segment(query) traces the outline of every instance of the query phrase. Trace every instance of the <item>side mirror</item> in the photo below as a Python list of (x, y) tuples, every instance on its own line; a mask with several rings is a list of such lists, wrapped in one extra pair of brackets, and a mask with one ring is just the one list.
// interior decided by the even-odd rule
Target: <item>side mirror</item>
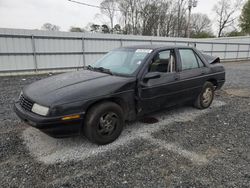
[(143, 80), (146, 81), (150, 80), (151, 79), (156, 79), (161, 77), (161, 76), (159, 72), (150, 72), (146, 74)]

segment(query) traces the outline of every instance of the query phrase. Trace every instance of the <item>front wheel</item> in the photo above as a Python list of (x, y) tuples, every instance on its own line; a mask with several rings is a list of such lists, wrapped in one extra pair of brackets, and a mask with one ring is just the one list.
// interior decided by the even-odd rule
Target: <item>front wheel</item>
[(123, 128), (124, 120), (123, 113), (121, 107), (115, 103), (111, 102), (104, 102), (99, 104), (95, 105), (88, 111), (83, 129), (85, 135), (90, 141), (100, 145), (102, 145), (110, 143), (117, 139), (121, 133)]
[(194, 106), (199, 109), (204, 109), (208, 108), (211, 104), (213, 100), (214, 96), (214, 85), (210, 82), (205, 82), (205, 83), (200, 94), (199, 95), (196, 99), (194, 103)]

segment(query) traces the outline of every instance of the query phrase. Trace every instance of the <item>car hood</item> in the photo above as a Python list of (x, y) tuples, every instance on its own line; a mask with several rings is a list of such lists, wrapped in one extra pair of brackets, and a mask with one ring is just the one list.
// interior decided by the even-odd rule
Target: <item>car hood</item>
[(127, 77), (123, 77), (111, 75), (104, 73), (86, 70), (85, 70), (61, 74), (44, 79), (40, 80), (29, 85), (23, 90), (24, 95), (32, 101), (42, 105), (49, 106), (66, 103), (93, 98), (100, 96), (107, 95), (113, 92), (117, 92), (128, 89), (126, 83), (130, 82), (132, 78)]

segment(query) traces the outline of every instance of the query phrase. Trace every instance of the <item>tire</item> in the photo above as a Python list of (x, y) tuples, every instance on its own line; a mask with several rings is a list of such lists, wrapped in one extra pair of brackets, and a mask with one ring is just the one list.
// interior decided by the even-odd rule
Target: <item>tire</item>
[(83, 126), (84, 135), (86, 136), (88, 140), (99, 145), (104, 145), (112, 142), (118, 138), (122, 131), (124, 123), (124, 120), (123, 111), (120, 106), (112, 102), (104, 102), (93, 106), (90, 109), (87, 113), (84, 125)]
[(204, 84), (201, 92), (197, 98), (196, 99), (194, 103), (194, 106), (199, 109), (205, 109), (207, 108), (212, 104), (214, 96), (214, 85), (210, 82), (205, 82), (205, 84)]

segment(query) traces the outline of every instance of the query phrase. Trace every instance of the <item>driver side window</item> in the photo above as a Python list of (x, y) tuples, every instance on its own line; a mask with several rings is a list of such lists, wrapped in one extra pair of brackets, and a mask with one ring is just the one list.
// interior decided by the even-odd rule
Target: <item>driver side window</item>
[(176, 70), (176, 62), (173, 50), (164, 50), (166, 51), (162, 51), (156, 54), (152, 61), (152, 62), (149, 67), (149, 72), (160, 72), (164, 73), (175, 72)]

